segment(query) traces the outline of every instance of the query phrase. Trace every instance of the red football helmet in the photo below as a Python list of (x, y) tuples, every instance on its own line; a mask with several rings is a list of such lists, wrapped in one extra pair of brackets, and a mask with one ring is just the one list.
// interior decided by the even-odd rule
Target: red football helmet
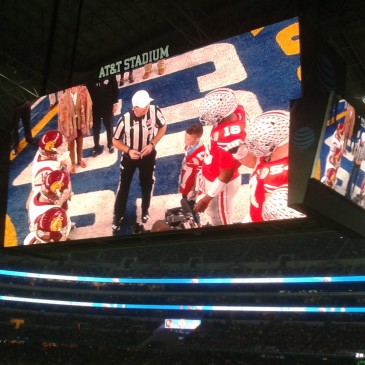
[(37, 239), (42, 243), (55, 242), (65, 241), (70, 231), (71, 226), (69, 218), (65, 210), (59, 207), (52, 207), (42, 214), (38, 216), (35, 220), (35, 235)]
[(338, 147), (334, 147), (333, 152), (329, 159), (332, 165), (338, 168), (340, 164), (342, 156), (342, 149)]
[(340, 135), (341, 136), (342, 136), (344, 129), (344, 125), (341, 123), (340, 122), (337, 126), (337, 131)]
[(68, 172), (64, 170), (55, 170), (46, 174), (43, 179), (43, 183), (41, 187), (41, 193), (43, 197), (47, 199), (54, 204), (61, 206), (65, 202), (71, 197), (71, 192), (70, 177)]
[(67, 143), (64, 139), (62, 134), (56, 130), (52, 130), (45, 133), (39, 141), (38, 146), (39, 144), (39, 151), (41, 155), (48, 158), (52, 158), (56, 159), (57, 155), (61, 155), (67, 151)]
[(331, 187), (333, 186), (336, 181), (336, 177), (337, 171), (335, 168), (329, 168), (328, 170), (327, 168), (326, 175), (325, 184)]

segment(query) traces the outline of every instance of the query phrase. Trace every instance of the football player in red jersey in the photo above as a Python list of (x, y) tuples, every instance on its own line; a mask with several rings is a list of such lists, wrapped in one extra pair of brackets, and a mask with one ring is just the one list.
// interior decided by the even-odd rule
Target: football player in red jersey
[(241, 184), (241, 179), (239, 171), (238, 171), (240, 164), (233, 156), (231, 152), (232, 148), (238, 147), (245, 139), (246, 114), (244, 109), (238, 102), (233, 90), (226, 88), (220, 88), (210, 92), (204, 97), (199, 110), (200, 120), (202, 124), (212, 126), (209, 143), (207, 147), (202, 168), (203, 184), (204, 182), (203, 192), (205, 195), (196, 204), (194, 210), (197, 212), (206, 212), (210, 219), (211, 225), (224, 225), (232, 223), (232, 202)]
[[(203, 127), (201, 123), (197, 123), (188, 127), (185, 132), (185, 154), (182, 165), (179, 181), (179, 190), (183, 197), (188, 203), (191, 209), (193, 209), (195, 204), (200, 184), (198, 181), (201, 171), (205, 153), (205, 147), (201, 139), (203, 132)], [(197, 212), (193, 212), (194, 219), (197, 224), (201, 223)]]
[(32, 163), (31, 179), (32, 189), (28, 197), (26, 204), (27, 210), (29, 206), (29, 201), (34, 192), (39, 192), (40, 189), (43, 183), (43, 177), (50, 172), (61, 168), (67, 170), (67, 161), (69, 158), (69, 153), (67, 143), (60, 132), (56, 130), (51, 130), (44, 134), (39, 141), (38, 146), (39, 146)]
[(60, 132), (55, 130), (52, 130), (45, 133), (39, 141), (39, 147), (32, 163), (32, 190), (39, 190), (43, 181), (43, 177), (45, 174), (62, 167), (67, 167), (66, 162), (69, 156), (69, 151), (67, 151), (68, 146), (66, 141)]
[(331, 149), (326, 159), (325, 171), (325, 175), (321, 180), (321, 182), (334, 189), (336, 187), (336, 183), (337, 177), (336, 179), (338, 168), (340, 167), (341, 163), (342, 156), (343, 150), (339, 147), (333, 147), (333, 151)]
[(43, 180), (43, 184), (38, 192), (34, 192), (30, 200), (29, 205), (28, 213), (29, 227), (30, 231), (34, 231), (34, 225), (37, 217), (42, 214), (51, 207), (62, 207), (66, 212), (68, 207), (67, 201), (71, 198), (72, 193), (70, 183), (70, 178), (68, 172), (61, 170), (55, 170), (46, 174)]
[[(259, 222), (265, 220), (272, 219), (293, 218), (297, 217), (295, 211), (287, 206), (287, 200), (281, 205), (287, 207), (286, 215), (280, 210), (280, 215), (276, 214), (279, 210), (270, 212), (270, 207), (274, 207), (275, 204), (268, 204), (265, 211), (265, 218), (263, 214), (264, 203), (277, 188), (287, 192), (284, 194), (277, 195), (283, 197), (287, 196), (288, 184), (288, 172), (289, 164), (288, 151), (289, 129), (290, 118), (288, 112), (280, 110), (273, 110), (264, 113), (255, 118), (248, 126), (246, 130), (247, 134), (245, 144), (245, 148), (247, 148), (249, 153), (246, 158), (242, 159), (241, 163), (251, 167), (252, 155), (257, 162), (250, 177), (250, 206), (249, 219), (243, 219), (245, 221)], [(303, 215), (298, 213), (298, 217)]]
[(67, 214), (65, 210), (59, 207), (51, 207), (44, 212), (40, 214), (35, 218), (34, 225), (31, 232), (27, 236), (24, 241), (24, 245), (29, 245), (53, 242), (58, 242), (65, 241), (67, 238), (71, 228), (71, 223)]

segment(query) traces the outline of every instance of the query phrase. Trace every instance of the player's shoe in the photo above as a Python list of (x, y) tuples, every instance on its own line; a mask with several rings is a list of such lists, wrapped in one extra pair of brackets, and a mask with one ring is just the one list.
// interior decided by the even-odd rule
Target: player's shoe
[(95, 157), (99, 155), (103, 152), (103, 146), (101, 145), (99, 146), (95, 146), (93, 149), (92, 153), (92, 157)]
[(147, 211), (143, 213), (142, 214), (142, 219), (141, 217), (142, 223), (147, 223), (149, 219), (149, 212)]
[(120, 232), (122, 228), (122, 223), (124, 219), (124, 217), (122, 217), (122, 219), (121, 217), (117, 223), (113, 223), (112, 227), (112, 231), (113, 235), (118, 235)]

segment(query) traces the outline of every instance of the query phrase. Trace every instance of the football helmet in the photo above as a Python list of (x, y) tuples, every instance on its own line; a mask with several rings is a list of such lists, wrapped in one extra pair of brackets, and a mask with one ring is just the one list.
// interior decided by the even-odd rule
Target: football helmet
[(344, 131), (344, 125), (341, 123), (337, 124), (337, 125), (336, 129), (340, 136), (342, 136)]
[(246, 130), (247, 135), (245, 140), (248, 150), (257, 157), (267, 156), (276, 150), (276, 148), (288, 142), (289, 138), (289, 114), (287, 111), (279, 110), (273, 110), (264, 113), (255, 118), (248, 126)]
[(36, 218), (34, 223), (35, 229), (34, 233), (37, 239), (40, 243), (56, 242), (65, 241), (67, 238), (71, 228), (71, 223), (69, 218), (65, 210), (59, 207), (52, 207), (45, 212), (41, 214)]
[(326, 172), (324, 183), (328, 186), (332, 188), (336, 181), (337, 170), (334, 168), (328, 168)]
[(238, 101), (234, 93), (234, 91), (228, 88), (219, 88), (221, 89), (216, 89), (206, 94), (199, 108), (199, 118), (200, 122), (204, 125), (214, 125), (220, 122), (224, 118), (228, 116), (234, 112), (238, 105)]
[(289, 219), (305, 217), (305, 215), (299, 212), (292, 208), (288, 207), (287, 203), (288, 201), (288, 188), (282, 188), (275, 190), (268, 196), (263, 205), (263, 209), (262, 214), (264, 221), (273, 220)]
[(68, 172), (62, 169), (63, 170), (55, 170), (48, 173), (44, 176), (43, 181), (41, 188), (41, 192), (42, 196), (54, 204), (60, 206), (65, 202), (71, 197), (71, 189), (70, 178)]
[(58, 130), (52, 130), (45, 133), (39, 141), (38, 145), (39, 147), (39, 153), (43, 156), (48, 158), (52, 158), (56, 159), (58, 155), (62, 155), (66, 152), (68, 147), (66, 141), (63, 136)]

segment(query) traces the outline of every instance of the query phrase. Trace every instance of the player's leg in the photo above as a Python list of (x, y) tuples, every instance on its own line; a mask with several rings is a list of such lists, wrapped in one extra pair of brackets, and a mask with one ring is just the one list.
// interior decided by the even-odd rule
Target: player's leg
[(54, 93), (52, 93), (48, 95), (49, 103), (49, 109), (52, 109), (56, 104), (56, 94)]
[(145, 79), (149, 78), (149, 76), (152, 70), (152, 63), (149, 63), (145, 65), (144, 68), (145, 72), (143, 76), (143, 79)]
[(165, 61), (163, 58), (161, 61), (160, 59), (157, 63), (158, 74), (160, 75), (164, 74), (166, 69)]
[(352, 189), (351, 192), (353, 193), (355, 189), (355, 188), (358, 184), (358, 178), (361, 164), (360, 166), (360, 164), (356, 164), (354, 165), (355, 169), (354, 169), (355, 171), (354, 176)]
[(110, 154), (114, 152), (113, 140), (112, 142), (113, 136), (113, 115), (112, 111), (108, 112), (103, 115), (103, 123), (106, 131), (107, 137), (107, 146), (109, 150)]
[(15, 155), (18, 153), (19, 143), (19, 129), (18, 131), (19, 125), (19, 120), (21, 120), (16, 118), (16, 116), (13, 121), (12, 141), (11, 150), (13, 155)]
[(77, 159), (77, 163), (80, 167), (84, 168), (86, 167), (86, 163), (84, 162), (82, 158), (83, 152), (83, 135), (80, 129), (77, 132), (76, 143)]
[[(210, 218), (210, 222), (213, 226), (222, 225), (232, 224), (233, 208), (233, 199), (239, 189), (240, 185), (240, 175), (237, 178), (227, 183), (225, 187), (218, 196), (211, 200), (206, 210), (206, 212)], [(209, 188), (212, 183), (206, 180), (206, 184), (205, 188), (209, 191)]]
[(24, 130), (24, 135), (26, 140), (28, 144), (33, 144), (35, 143), (34, 139), (32, 135), (31, 124), (31, 110), (30, 105), (26, 104), (22, 109), (21, 111), (20, 118), (21, 118)]
[(73, 174), (76, 172), (76, 160), (75, 147), (75, 143), (76, 145), (75, 139), (68, 143), (68, 151), (70, 152), (70, 156), (71, 166), (70, 173)]
[(150, 154), (143, 158), (140, 164), (139, 170), (139, 174), (140, 184), (142, 192), (142, 202), (141, 206), (142, 214), (142, 222), (145, 223), (149, 220), (149, 210), (151, 199), (153, 189), (155, 180), (154, 173), (155, 168), (156, 150), (153, 150)]
[(101, 121), (101, 117), (100, 113), (95, 113), (95, 111), (94, 110), (93, 117), (93, 128), (92, 126), (93, 133), (93, 139), (94, 145), (92, 153), (92, 157), (96, 157), (97, 155), (101, 154), (103, 150), (101, 146), (100, 145), (100, 137)]

